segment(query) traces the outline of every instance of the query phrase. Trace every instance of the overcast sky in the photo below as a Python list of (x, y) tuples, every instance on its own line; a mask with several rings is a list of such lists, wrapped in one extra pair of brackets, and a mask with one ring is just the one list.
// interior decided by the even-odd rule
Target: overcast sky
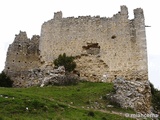
[(19, 30), (26, 31), (29, 38), (36, 34), (40, 36), (41, 27), (42, 23), (49, 20), (53, 18), (54, 12), (61, 11), (63, 12), (63, 17), (75, 16), (73, 17), (89, 15), (94, 16), (99, 15), (102, 17), (112, 17), (112, 15), (117, 13), (120, 9), (120, 5), (127, 5), (129, 12), (129, 18), (132, 19), (133, 17), (133, 9), (141, 7), (144, 11), (146, 25), (152, 26), (146, 28), (147, 44), (148, 54), (149, 76), (149, 80), (153, 83), (156, 88), (160, 88), (160, 37), (159, 33), (160, 25), (160, 19), (159, 14), (160, 8), (158, 0), (0, 0), (0, 56), (1, 54), (0, 61), (0, 72), (4, 69), (5, 62), (7, 49), (9, 45), (13, 42), (15, 35), (19, 33)]

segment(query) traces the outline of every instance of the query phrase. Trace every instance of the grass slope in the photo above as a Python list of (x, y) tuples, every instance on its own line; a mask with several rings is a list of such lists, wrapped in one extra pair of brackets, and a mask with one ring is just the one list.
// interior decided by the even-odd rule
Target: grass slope
[(112, 114), (112, 111), (130, 112), (128, 110), (124, 110), (120, 108), (107, 108), (106, 106), (107, 100), (105, 99), (106, 94), (111, 92), (113, 87), (113, 85), (109, 83), (98, 83), (84, 82), (82, 83), (77, 84), (79, 85), (71, 86), (52, 86), (40, 88), (41, 87), (21, 88), (0, 88), (0, 120), (131, 120), (130, 118), (126, 118), (122, 116), (114, 114)]

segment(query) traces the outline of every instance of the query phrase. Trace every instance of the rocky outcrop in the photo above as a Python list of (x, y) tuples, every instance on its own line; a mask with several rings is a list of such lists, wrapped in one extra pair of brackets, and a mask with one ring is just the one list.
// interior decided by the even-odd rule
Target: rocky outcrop
[(136, 112), (145, 113), (150, 113), (151, 105), (151, 90), (149, 81), (128, 81), (121, 78), (117, 78), (117, 79), (113, 81), (114, 85), (115, 94), (112, 97), (111, 95), (111, 100), (114, 102), (118, 103), (122, 108), (131, 108), (135, 110)]

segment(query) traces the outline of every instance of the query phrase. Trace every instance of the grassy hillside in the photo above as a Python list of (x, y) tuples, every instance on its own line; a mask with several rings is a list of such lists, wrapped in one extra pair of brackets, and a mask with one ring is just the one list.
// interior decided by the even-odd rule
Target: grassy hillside
[[(106, 107), (108, 102), (106, 98), (106, 94), (111, 92), (113, 87), (113, 85), (112, 84), (104, 83), (96, 83), (85, 82), (81, 83), (77, 84), (79, 85), (71, 86), (51, 86), (40, 88), (41, 87), (21, 88), (0, 88), (0, 120), (131, 120), (130, 118), (126, 118), (122, 116), (118, 115), (119, 111), (124, 112), (133, 112), (128, 110), (124, 110), (120, 108), (116, 108)], [(111, 112), (114, 111), (114, 114)]]

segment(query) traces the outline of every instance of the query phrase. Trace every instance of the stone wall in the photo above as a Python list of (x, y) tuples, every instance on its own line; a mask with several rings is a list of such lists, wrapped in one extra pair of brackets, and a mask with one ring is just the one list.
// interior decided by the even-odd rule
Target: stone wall
[(4, 70), (6, 74), (10, 76), (13, 81), (14, 79), (14, 84), (18, 84), (23, 82), (23, 80), (27, 80), (28, 78), (28, 71), (32, 69), (38, 68), (41, 64), (40, 65), (39, 52), (39, 48), (38, 50), (39, 44), (39, 38), (41, 38), (37, 35), (34, 35), (31, 39), (31, 40), (28, 38), (26, 32), (19, 31), (21, 32), (17, 35), (16, 35), (14, 40), (12, 44), (10, 44), (8, 49), (6, 61), (5, 66), (5, 70)]
[[(134, 10), (134, 19), (129, 21), (128, 16), (128, 10), (126, 6), (121, 6), (121, 11), (109, 18), (103, 18), (99, 16), (92, 17), (90, 16), (81, 16), (77, 18), (72, 17), (64, 18), (62, 16), (62, 12), (58, 12), (54, 14), (54, 18), (46, 22), (42, 25), (40, 42), (39, 49), (40, 49), (41, 61), (46, 63), (44, 64), (49, 64), (60, 54), (66, 53), (67, 55), (78, 56), (84, 54), (89, 54), (87, 50), (82, 46), (86, 46), (89, 43), (98, 43), (99, 47), (99, 58), (106, 63), (108, 67), (106, 71), (109, 76), (127, 76), (127, 78), (131, 78), (129, 73), (133, 74), (138, 71), (139, 71), (137, 78), (140, 79), (143, 77), (143, 80), (148, 80), (147, 55), (145, 32), (145, 28), (143, 10), (140, 8)], [(103, 76), (104, 70), (101, 71), (101, 76)], [(77, 68), (79, 70), (81, 69), (78, 65)], [(81, 73), (82, 77), (85, 74)], [(94, 69), (91, 66), (90, 69)], [(114, 77), (111, 78), (114, 79)]]
[(76, 56), (76, 57), (75, 61), (78, 67), (76, 68), (79, 72), (81, 77), (81, 79), (94, 82), (111, 82), (110, 76), (108, 76), (109, 69), (107, 64), (102, 60), (100, 59), (98, 55), (94, 56), (96, 55), (91, 55), (83, 54), (79, 56)]
[(80, 72), (80, 76), (88, 80), (93, 81), (111, 81), (118, 77), (122, 77), (128, 80), (148, 80), (147, 55), (145, 27), (143, 11), (140, 7), (134, 10), (134, 19), (130, 20), (128, 18), (128, 10), (126, 6), (121, 6), (120, 11), (112, 17), (108, 18), (97, 16), (92, 17), (90, 16), (79, 16), (78, 18), (70, 17), (64, 18), (61, 11), (54, 14), (54, 18), (42, 24), (41, 35), (39, 36), (34, 35), (30, 40), (25, 32), (20, 31), (20, 32), (15, 38), (14, 42), (10, 45), (8, 49), (5, 67), (5, 71), (8, 75), (12, 77), (18, 81), (22, 81), (27, 79), (27, 71), (38, 68), (45, 69), (47, 65), (53, 67), (53, 60), (57, 58), (61, 54), (65, 53), (72, 56), (76, 57), (77, 68), (76, 69)]

